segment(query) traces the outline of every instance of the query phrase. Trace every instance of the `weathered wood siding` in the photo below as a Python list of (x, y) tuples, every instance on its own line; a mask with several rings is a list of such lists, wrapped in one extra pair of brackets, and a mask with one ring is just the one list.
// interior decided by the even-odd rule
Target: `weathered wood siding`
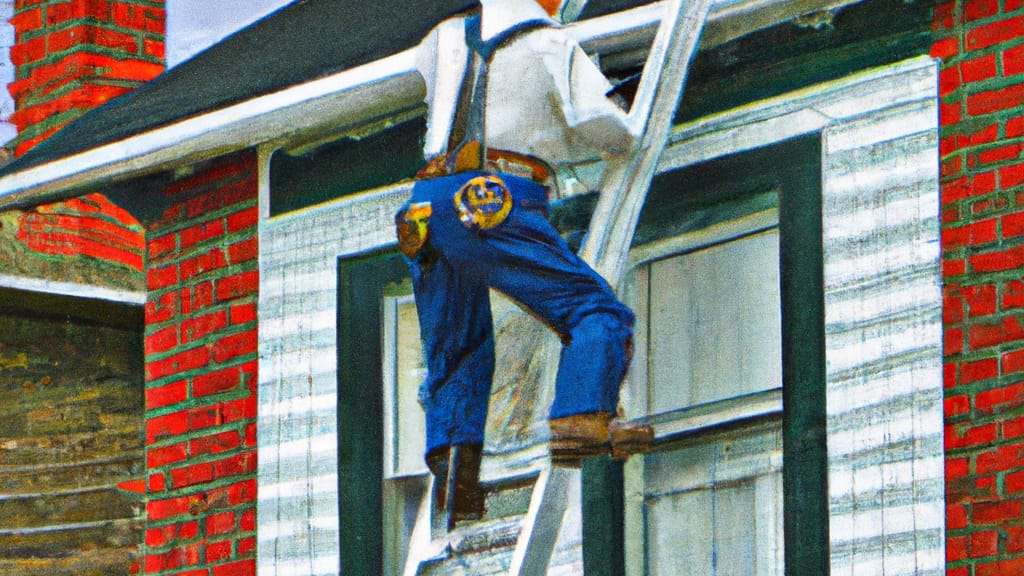
[[(823, 196), (828, 394), (827, 399), (832, 574), (943, 574), (943, 483), (941, 307), (939, 255), (937, 101), (935, 97), (935, 70), (928, 66), (904, 75), (881, 93), (855, 94), (834, 103), (850, 115), (823, 130)], [(888, 100), (884, 108), (862, 115), (876, 97)]]
[[(40, 298), (29, 293), (0, 292), (0, 309), (21, 306), (16, 312), (0, 310), (0, 576), (25, 574), (98, 576), (128, 574), (138, 555), (144, 529), (139, 495), (118, 488), (123, 483), (139, 483), (145, 471), (143, 436), (143, 386), (141, 314), (122, 306), (110, 305), (106, 312), (130, 320), (121, 326), (104, 325), (100, 317), (83, 319), (56, 312), (61, 309), (72, 310), (74, 306), (102, 308), (95, 300), (77, 302), (65, 297)], [(45, 304), (47, 308), (30, 308), (33, 300)]]
[(337, 391), (337, 264), (339, 255), (353, 254), (394, 241), (393, 216), (409, 193), (405, 187), (370, 196), (358, 196), (262, 222), (260, 233), (260, 358), (259, 463), (259, 574), (289, 576), (337, 574), (339, 570)]

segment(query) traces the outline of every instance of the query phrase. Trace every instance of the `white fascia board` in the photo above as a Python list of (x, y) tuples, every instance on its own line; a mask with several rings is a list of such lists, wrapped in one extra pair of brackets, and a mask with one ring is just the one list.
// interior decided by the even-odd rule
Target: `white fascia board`
[[(412, 49), (348, 70), (190, 118), (38, 166), (0, 177), (0, 209), (48, 202), (75, 195), (74, 191), (106, 182), (184, 166), (211, 157), (270, 142), (287, 142), (343, 130), (400, 110), (422, 105), (425, 88), (415, 68), (415, 53)], [(810, 12), (832, 9), (861, 0), (717, 0), (702, 38), (702, 46), (713, 46), (758, 29)], [(664, 2), (656, 3), (570, 25), (569, 29), (588, 50), (616, 52), (646, 47), (660, 19)]]
[(48, 280), (4, 274), (0, 274), (0, 288), (13, 289), (24, 291), (82, 298), (137, 305), (143, 305), (146, 301), (146, 293), (108, 288), (101, 286)]
[(421, 103), (424, 91), (423, 82), (414, 70), (414, 52), (409, 50), (383, 59), (316, 80), (210, 112), (0, 178), (0, 208), (57, 199), (65, 191), (121, 177), (143, 174), (190, 164), (203, 159), (275, 140), (285, 139), (294, 134), (313, 131), (322, 126), (343, 126), (350, 125)]

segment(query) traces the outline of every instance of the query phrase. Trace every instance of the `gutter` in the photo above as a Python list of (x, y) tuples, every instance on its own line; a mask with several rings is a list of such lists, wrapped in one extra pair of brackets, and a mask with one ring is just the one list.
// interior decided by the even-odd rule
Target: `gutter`
[[(265, 143), (287, 146), (349, 129), (398, 111), (422, 105), (425, 88), (415, 68), (415, 49), (411, 49), (352, 69), (180, 121), (54, 161), (0, 177), (0, 209), (51, 202), (72, 197), (83, 188), (167, 170)], [(861, 0), (717, 0), (702, 36), (701, 47), (712, 47), (743, 35), (812, 12), (826, 12)], [(569, 25), (567, 29), (590, 51), (642, 55), (653, 37), (665, 2), (657, 3)]]

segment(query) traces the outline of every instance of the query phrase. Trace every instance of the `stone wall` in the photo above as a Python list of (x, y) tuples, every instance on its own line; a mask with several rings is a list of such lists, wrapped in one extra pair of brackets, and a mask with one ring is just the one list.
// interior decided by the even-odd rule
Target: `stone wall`
[[(142, 533), (140, 506), (137, 494), (119, 489), (119, 485), (128, 486), (143, 473), (141, 340), (137, 326), (105, 326), (95, 319), (70, 321), (68, 316), (36, 315), (39, 311), (22, 309), (18, 314), (0, 313), (0, 441), (0, 574), (28, 574), (104, 576), (110, 574), (127, 574), (135, 560)], [(4, 291), (5, 308), (19, 299), (20, 294)], [(132, 313), (121, 310), (119, 322)]]

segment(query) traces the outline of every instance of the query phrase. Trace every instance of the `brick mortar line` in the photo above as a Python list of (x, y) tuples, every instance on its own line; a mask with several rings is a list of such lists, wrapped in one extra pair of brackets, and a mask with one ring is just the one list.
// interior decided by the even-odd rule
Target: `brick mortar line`
[(47, 117), (46, 119), (40, 122), (31, 124), (19, 132), (18, 136), (9, 143), (8, 146), (13, 143), (29, 140), (42, 135), (55, 127), (64, 125), (74, 120), (83, 115), (86, 112), (78, 108), (72, 108)]
[[(230, 459), (241, 455), (250, 454), (256, 455), (258, 451), (258, 447), (254, 446), (245, 446), (243, 442), (239, 447), (215, 454), (204, 454), (188, 457), (184, 460), (166, 464), (147, 469), (148, 472), (163, 472), (166, 476), (170, 471), (189, 467), (193, 465), (213, 463)], [(164, 492), (176, 490), (174, 489), (164, 490)], [(230, 428), (223, 431), (232, 431)]]
[[(150, 264), (158, 268), (175, 263), (180, 263), (206, 251), (211, 248), (220, 247), (226, 249), (235, 244), (257, 237), (255, 225), (233, 232), (227, 232), (215, 235), (182, 248), (180, 238), (180, 231), (175, 233), (178, 237), (175, 248), (167, 251), (153, 258)], [(215, 219), (194, 223), (196, 224), (209, 223), (219, 219)], [(147, 251), (151, 240), (146, 239), (145, 243)], [(238, 265), (245, 263), (241, 261)], [(218, 218), (222, 220), (226, 218)]]
[[(69, 259), (73, 260), (85, 256), (83, 255), (73, 255), (55, 254), (34, 250), (26, 246), (26, 251), (36, 258), (45, 262), (56, 264), (65, 264)], [(136, 273), (141, 272), (131, 264), (120, 260), (115, 260), (100, 258), (91, 255), (90, 258), (101, 266), (108, 265), (115, 265), (121, 268), (126, 268)], [(92, 268), (91, 264), (87, 263), (82, 265), (87, 269)]]
[[(98, 212), (51, 212), (39, 213), (43, 215), (72, 216), (80, 216), (94, 218), (106, 222), (120, 226), (127, 230), (137, 232), (142, 236), (146, 229), (139, 223), (126, 225), (115, 217), (105, 212), (100, 211)], [(92, 193), (105, 195), (105, 191), (98, 190)], [(59, 205), (67, 205), (63, 202), (58, 202)]]
[[(1017, 276), (1013, 277), (1015, 270), (1007, 270), (1007, 271), (980, 273), (974, 273), (968, 272), (964, 274), (955, 276), (947, 276), (942, 279), (946, 284), (958, 282), (961, 279), (972, 279), (979, 278), (979, 282), (984, 283), (991, 283), (999, 281), (1002, 278), (1013, 278), (1020, 279), (1019, 270), (1017, 270)], [(944, 261), (965, 260), (969, 260), (969, 256), (977, 254), (961, 255), (950, 255), (943, 258)], [(1001, 250), (993, 250), (984, 253), (996, 253)]]
[[(199, 409), (212, 408), (223, 403), (246, 399), (255, 396), (255, 392), (251, 392), (245, 384), (241, 384), (235, 389), (231, 389), (216, 393), (198, 397), (191, 397), (178, 403), (147, 410), (146, 422), (172, 415), (188, 412)], [(191, 430), (175, 436), (163, 437), (145, 446), (149, 448), (163, 448), (182, 443), (183, 439), (187, 440), (189, 435), (201, 431), (203, 435), (216, 434), (237, 429), (244, 434), (244, 423), (249, 420), (239, 420), (231, 422), (213, 425), (196, 430)]]
[[(1024, 40), (1020, 39), (1005, 40), (1005, 44), (997, 44), (989, 46), (985, 48), (973, 50), (969, 49), (960, 51), (955, 55), (943, 60), (939, 69), (944, 72), (958, 67), (967, 62), (973, 61), (991, 55), (995, 55), (999, 56), (1006, 51), (1020, 46), (1024, 46)], [(996, 58), (997, 69), (1000, 67), (1002, 58)], [(957, 37), (963, 41), (964, 37), (962, 34)], [(969, 84), (973, 82), (966, 82)]]
[[(151, 298), (158, 298), (171, 292), (185, 288), (192, 288), (198, 285), (211, 280), (224, 279), (231, 277), (244, 272), (258, 272), (259, 267), (250, 265), (256, 260), (249, 260), (236, 264), (232, 264), (216, 269), (216, 271), (225, 272), (224, 276), (208, 277), (195, 280), (195, 277), (185, 282), (177, 282), (173, 285), (156, 289), (146, 289)], [(182, 262), (174, 261), (174, 262), (163, 264), (148, 263), (150, 269), (154, 268), (166, 268), (173, 264), (178, 265)], [(242, 296), (235, 299), (240, 300), (250, 296)], [(256, 297), (255, 289), (251, 296)]]
[[(256, 422), (256, 418), (240, 420), (208, 427), (200, 430), (190, 431), (177, 436), (157, 440), (145, 446), (145, 450), (165, 448), (188, 442), (190, 435), (201, 432), (203, 437), (234, 431), (239, 432), (242, 442), (237, 450), (245, 450), (258, 451), (258, 446), (249, 447), (244, 445), (245, 429)], [(152, 471), (157, 471), (186, 462), (193, 457), (189, 456), (184, 460), (174, 463), (165, 464), (151, 468), (147, 468), (147, 472)], [(190, 408), (201, 408), (204, 406), (194, 406)], [(184, 409), (177, 412), (188, 411)], [(167, 414), (176, 413), (172, 411)]]
[[(254, 196), (258, 193), (255, 188), (256, 183), (254, 180), (253, 198), (245, 199), (198, 216), (178, 220), (173, 224), (149, 230), (146, 237), (160, 238), (186, 230), (200, 224), (226, 218), (234, 214), (258, 206), (258, 199)], [(188, 194), (191, 200), (212, 193), (222, 188), (251, 179), (255, 180), (250, 170), (212, 182), (203, 182), (181, 194)], [(256, 223), (252, 225), (230, 234), (236, 234), (256, 228)], [(188, 199), (174, 205), (169, 210), (188, 203)]]
[(45, 92), (41, 91), (23, 94), (19, 103), (18, 111), (24, 111), (47, 104), (52, 104), (74, 91), (79, 89), (88, 87), (95, 79), (101, 78), (101, 76), (84, 75), (69, 79), (63, 78), (40, 87), (43, 88), (49, 88), (51, 90)]
[[(966, 415), (970, 418), (964, 422), (971, 425), (964, 428), (974, 428), (995, 423), (1001, 423), (1009, 419), (1013, 419), (1024, 416), (1024, 406), (1016, 406), (1005, 409), (996, 409), (992, 413), (984, 414), (978, 413), (978, 409), (972, 407)], [(948, 454), (959, 451), (968, 452), (980, 450), (985, 452), (989, 448), (1005, 445), (1011, 445), (1024, 444), (1024, 436), (1019, 437), (998, 439), (983, 445), (947, 449)], [(968, 392), (962, 395), (966, 396), (975, 401), (977, 397), (981, 393), (999, 390), (1005, 388), (997, 386), (974, 392)], [(1020, 467), (1024, 470), (1024, 464)]]
[[(188, 538), (174, 537), (175, 539), (161, 546), (155, 547), (147, 546), (147, 551), (158, 554), (161, 554), (174, 551), (175, 549), (185, 545), (199, 543), (213, 539), (213, 543), (231, 541), (236, 543), (240, 540), (252, 537), (256, 535), (256, 531), (239, 530), (211, 536), (197, 533), (194, 537)], [(167, 524), (162, 524), (157, 527), (147, 529), (153, 529), (166, 528), (181, 525), (180, 521)], [(231, 509), (223, 509), (219, 508), (216, 510), (227, 512), (237, 510)], [(180, 569), (172, 569), (174, 574), (181, 574)], [(239, 507), (239, 511), (244, 512), (252, 508), (245, 508)], [(229, 561), (239, 560), (239, 557)], [(197, 520), (204, 517), (196, 517)]]
[[(149, 493), (151, 501), (155, 500), (159, 501), (191, 496), (200, 495), (204, 493), (238, 484), (244, 483), (250, 480), (256, 480), (256, 473), (252, 472), (233, 477), (217, 479), (208, 483), (200, 484), (182, 488)], [(236, 504), (232, 504), (231, 507), (248, 506), (256, 506), (256, 499), (251, 502)], [(183, 518), (186, 516), (180, 515), (161, 519), (158, 521), (169, 521), (173, 518)], [(191, 514), (186, 512), (187, 517), (195, 518)], [(216, 508), (216, 510), (221, 510), (221, 508)], [(154, 497), (160, 495), (163, 497)]]
[[(151, 258), (150, 263), (153, 268), (165, 268), (170, 265), (183, 263), (216, 248), (229, 249), (233, 246), (257, 237), (255, 233), (251, 234), (245, 230), (225, 235), (218, 235), (206, 240), (194, 243), (184, 248), (180, 248), (180, 242), (176, 242), (175, 247), (166, 249), (160, 254)], [(151, 242), (147, 240), (145, 249), (148, 255)], [(240, 266), (250, 261), (242, 261), (229, 266)]]
[[(236, 275), (241, 272), (247, 272), (258, 271), (258, 267), (247, 266), (256, 260), (251, 259), (235, 264), (231, 264), (207, 271), (175, 284), (180, 289), (192, 287), (211, 280), (225, 279)], [(170, 286), (157, 289), (149, 289), (148, 292), (151, 296), (161, 296), (168, 292), (173, 291), (173, 287)], [(177, 261), (169, 263), (154, 264), (152, 261), (148, 263), (150, 269), (154, 268), (165, 269), (175, 265), (179, 265), (183, 262)], [(224, 272), (224, 275), (214, 275), (218, 272)]]
[[(244, 302), (244, 297), (236, 300), (217, 302), (209, 306), (205, 306), (189, 315), (181, 315), (177, 318), (157, 323), (147, 323), (144, 332), (144, 339), (172, 326), (179, 326), (188, 321), (224, 311), (230, 312), (230, 308), (245, 304), (256, 304), (256, 301)], [(257, 328), (257, 320), (253, 319), (242, 323), (230, 323), (221, 329), (238, 327), (241, 332), (247, 331), (240, 328), (246, 326)], [(147, 361), (153, 355), (166, 353), (165, 352), (147, 354)], [(203, 339), (202, 338), (188, 343), (190, 345)], [(173, 348), (183, 348), (180, 344)]]
[[(208, 464), (226, 460), (242, 455), (248, 454), (257, 455), (258, 451), (256, 446), (249, 447), (242, 444), (237, 448), (213, 455), (206, 454), (200, 455), (194, 457), (190, 456), (183, 460), (151, 468), (147, 468), (147, 472), (159, 472), (164, 473), (165, 478), (170, 475), (171, 471), (190, 467), (194, 465)], [(187, 488), (186, 486), (181, 488), (176, 488), (164, 489), (164, 493)], [(237, 474), (237, 476), (242, 476), (250, 473)], [(194, 486), (198, 484), (191, 484)]]
[[(189, 320), (208, 315), (207, 311), (214, 313), (228, 309), (233, 306), (245, 304), (257, 304), (255, 293), (254, 295), (227, 301), (218, 302), (201, 308), (201, 314), (181, 315), (158, 323), (154, 322), (146, 324), (143, 337), (147, 338), (171, 326), (178, 326)], [(238, 329), (239, 333), (257, 328), (257, 319), (239, 323), (230, 323), (222, 329)], [(174, 349), (184, 349), (183, 345), (179, 344)], [(162, 355), (168, 352), (152, 353)], [(187, 343), (191, 345), (195, 341)]]
[[(253, 352), (233, 357), (230, 360), (220, 363), (211, 360), (206, 366), (165, 376), (145, 383), (147, 389), (154, 388), (158, 388), (163, 385), (172, 384), (178, 381), (186, 379), (190, 379), (198, 375), (204, 375), (211, 369), (228, 368), (247, 363), (252, 361), (258, 359), (258, 350)], [(153, 410), (148, 410), (147, 414), (152, 413), (156, 416), (163, 415), (164, 406)], [(200, 346), (195, 346), (182, 351), (193, 350)], [(171, 354), (166, 357), (171, 357), (175, 354)], [(238, 333), (241, 334), (246, 333), (243, 331)], [(216, 396), (216, 394), (210, 396)]]
[[(972, 284), (980, 284), (993, 283), (992, 277), (999, 278), (1004, 276), (1009, 279), (1015, 278), (1019, 280), (1020, 276), (1019, 272), (1014, 276), (1015, 270), (1001, 270), (999, 271), (969, 273), (966, 275), (972, 279)], [(976, 252), (972, 252), (968, 255), (976, 255), (1002, 252), (1024, 247), (1024, 234), (1005, 238), (999, 238), (999, 245), (997, 250), (984, 249)], [(954, 248), (943, 248), (943, 258), (956, 257), (956, 253), (975, 246), (965, 246)], [(974, 201), (988, 199), (990, 195), (998, 198), (999, 194), (1015, 193), (1011, 190), (997, 190), (992, 193), (969, 198)], [(994, 218), (1000, 218), (996, 215), (988, 215), (976, 221), (967, 221), (967, 225)], [(1010, 212), (1002, 215), (1016, 214), (1020, 212)]]
[[(959, 148), (952, 152), (941, 158), (943, 160), (962, 153), (981, 152), (992, 150), (1014, 144), (1020, 144), (1024, 145), (1024, 136), (1009, 138), (1003, 137), (991, 142), (985, 142), (974, 144)], [(963, 167), (962, 169), (966, 175), (988, 172), (996, 163), (990, 163), (981, 167), (977, 166), (973, 167)], [(1024, 162), (1024, 154), (1016, 158), (1004, 160), (1000, 160), (998, 163), (1020, 163)], [(954, 182), (960, 179), (960, 175), (955, 177), (951, 177), (942, 183)]]
[[(177, 403), (146, 410), (146, 422), (172, 415), (187, 412), (194, 410), (214, 407), (221, 403), (244, 399), (255, 396), (255, 392), (249, 390), (246, 384), (240, 383), (237, 387), (223, 391), (202, 396), (195, 397), (190, 394), (188, 398)], [(172, 441), (162, 438), (146, 446), (161, 447), (180, 443), (182, 440)], [(235, 425), (235, 421), (224, 424), (219, 424), (202, 428), (203, 432), (222, 426), (230, 428)], [(231, 365), (225, 365), (224, 368), (231, 368)]]
[(49, 53), (41, 59), (21, 65), (16, 66), (19, 79), (28, 79), (32, 70), (39, 66), (55, 64), (69, 56), (81, 52), (102, 56), (109, 57), (122, 62), (129, 62), (134, 61), (149, 64), (165, 65), (164, 59), (147, 54), (143, 51), (133, 53), (94, 44), (79, 44), (61, 52)]
[[(982, 80), (970, 82), (963, 84), (951, 93), (962, 92), (964, 96), (968, 98), (989, 92), (995, 92), (1007, 88), (1024, 85), (1024, 72), (1008, 76), (998, 75)], [(991, 114), (1006, 113), (1011, 119), (1013, 116), (1011, 107), (1006, 109), (977, 116), (968, 114), (969, 118), (983, 117)]]
[[(1010, 352), (1024, 351), (1024, 340), (1019, 340), (1005, 344), (1012, 345), (1009, 349), (1003, 349), (996, 347), (990, 347), (978, 350), (946, 356), (944, 360), (947, 363), (972, 363), (980, 361), (992, 359), (998, 361), (1000, 360), (999, 354)], [(1024, 381), (1024, 371), (1011, 373), (1019, 376)], [(1005, 376), (1010, 376), (1001, 374), (991, 379)], [(955, 328), (959, 326), (946, 326), (946, 328)]]
[(144, 37), (157, 40), (165, 40), (165, 34), (132, 27), (121, 24), (114, 20), (101, 19), (94, 16), (73, 17), (53, 25), (45, 24), (39, 28), (23, 32), (16, 45), (21, 44), (56, 33), (84, 26), (89, 26), (123, 33), (130, 36)]
[[(165, 6), (165, 2), (161, 0), (133, 0), (129, 1), (117, 0), (108, 0), (108, 4), (112, 5), (117, 4), (124, 4), (154, 8), (159, 8), (163, 9)], [(30, 11), (34, 9), (50, 6), (56, 4), (67, 3), (69, 0), (44, 0), (15, 10), (15, 13)]]
[[(175, 355), (174, 349), (182, 352), (199, 347), (201, 345), (209, 345), (201, 343), (197, 345), (194, 343), (204, 339), (214, 333), (210, 333), (197, 340), (193, 340), (183, 344), (179, 344), (166, 351), (148, 353), (146, 356), (146, 362), (153, 361), (159, 361)], [(243, 323), (229, 323), (218, 330), (232, 329), (237, 330), (229, 334), (224, 334), (221, 336), (232, 336), (249, 332), (254, 331), (258, 328), (258, 320), (254, 319)], [(146, 331), (144, 338), (151, 336), (173, 326), (180, 325), (182, 322), (169, 321), (159, 325), (155, 332), (150, 333)], [(205, 311), (210, 310), (211, 315), (221, 311), (229, 311), (226, 307), (214, 309), (211, 307), (202, 309)], [(155, 385), (151, 386), (152, 382), (146, 382), (146, 390), (163, 387)], [(153, 357), (158, 355), (162, 356), (158, 358)], [(149, 324), (145, 327), (149, 330)]]
[[(239, 364), (226, 363), (209, 366), (174, 375), (163, 377), (160, 381), (170, 384), (182, 380), (205, 374), (205, 370), (209, 368), (229, 368), (258, 359), (258, 351), (248, 354), (232, 358), (232, 361), (239, 358)], [(191, 396), (187, 401), (197, 403), (185, 409), (199, 408), (220, 402), (248, 398), (251, 394), (247, 389), (244, 393), (238, 392), (239, 396), (230, 395), (226, 392), (212, 394), (196, 398)], [(171, 409), (175, 404), (147, 410), (147, 417), (155, 418), (182, 411), (182, 407)], [(214, 399), (209, 402), (202, 402), (202, 399)]]
[[(246, 503), (224, 508), (218, 508), (216, 513), (229, 512), (241, 513), (240, 516), (246, 512), (253, 509), (250, 503)], [(179, 526), (182, 522), (160, 520), (155, 522), (147, 527), (147, 530), (159, 530), (171, 527)], [(239, 530), (236, 532), (219, 534), (215, 536), (226, 536), (232, 534), (236, 534), (243, 537), (254, 535), (258, 532), (255, 530)], [(193, 516), (197, 522), (202, 519), (206, 519), (208, 516)], [(164, 549), (168, 545), (157, 547), (150, 547), (150, 550)], [(193, 538), (200, 538), (203, 536), (198, 534)], [(189, 539), (184, 542), (190, 542), (193, 539)]]

